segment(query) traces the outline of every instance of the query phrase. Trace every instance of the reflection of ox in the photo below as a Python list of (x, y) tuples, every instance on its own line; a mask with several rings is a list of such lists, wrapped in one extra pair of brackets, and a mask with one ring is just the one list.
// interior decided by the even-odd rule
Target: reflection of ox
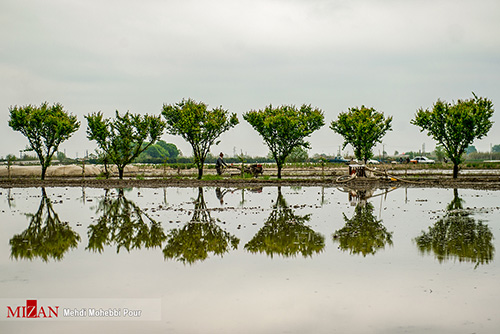
[[(243, 168), (243, 172), (250, 174), (254, 177), (256, 177), (260, 174), (262, 175), (263, 173), (263, 169), (262, 164), (251, 164), (253, 165), (245, 166)], [(234, 166), (230, 166), (237, 169), (242, 170), (242, 167)]]

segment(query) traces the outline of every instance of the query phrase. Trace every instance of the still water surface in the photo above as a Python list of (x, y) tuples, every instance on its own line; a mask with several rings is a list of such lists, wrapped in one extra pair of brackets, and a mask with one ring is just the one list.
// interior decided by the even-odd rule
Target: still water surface
[(77, 333), (101, 332), (146, 333), (497, 333), (500, 326), (500, 268), (496, 252), (500, 247), (500, 191), (413, 188), (358, 190), (323, 187), (234, 189), (205, 187), (201, 188), (125, 189), (33, 188), (0, 190), (0, 298), (39, 299), (79, 299), (148, 298), (161, 300), (161, 319), (156, 321), (54, 321), (5, 319), (5, 310), (1, 311), (0, 332)]

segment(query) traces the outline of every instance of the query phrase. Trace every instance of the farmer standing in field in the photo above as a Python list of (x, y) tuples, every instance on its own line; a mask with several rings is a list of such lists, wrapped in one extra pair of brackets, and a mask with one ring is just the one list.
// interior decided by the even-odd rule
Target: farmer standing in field
[(221, 152), (216, 162), (216, 166), (217, 174), (220, 175), (222, 174), (222, 168), (223, 164), (226, 168), (228, 167), (226, 163), (224, 162), (223, 157), (223, 153)]

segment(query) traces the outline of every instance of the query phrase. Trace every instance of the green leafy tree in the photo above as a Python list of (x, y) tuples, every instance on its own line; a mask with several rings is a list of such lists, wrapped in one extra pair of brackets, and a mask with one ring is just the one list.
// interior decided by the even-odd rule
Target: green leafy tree
[(57, 160), (61, 163), (64, 163), (68, 161), (69, 160), (71, 160), (64, 154), (66, 153), (61, 152), (57, 152), (56, 155)]
[(217, 138), (223, 133), (240, 123), (235, 113), (231, 114), (226, 110), (220, 107), (209, 110), (207, 105), (201, 102), (197, 102), (191, 99), (185, 100), (184, 98), (181, 102), (171, 105), (164, 104), (162, 113), (167, 122), (167, 132), (173, 135), (180, 135), (190, 144), (193, 150), (194, 161), (198, 169), (198, 179), (201, 179), (203, 175), (203, 167), (211, 146), (218, 143)]
[(339, 134), (344, 138), (343, 149), (349, 144), (354, 148), (354, 153), (356, 158), (365, 162), (373, 157), (373, 148), (376, 144), (381, 142), (381, 140), (388, 130), (392, 130), (391, 124), (392, 120), (392, 116), (385, 118), (383, 113), (377, 111), (373, 108), (368, 108), (362, 105), (361, 108), (355, 107), (350, 109), (346, 112), (340, 113), (337, 120), (331, 122), (330, 127), (333, 131)]
[(115, 119), (105, 119), (101, 112), (90, 114), (85, 116), (88, 122), (87, 134), (88, 140), (95, 140), (102, 153), (103, 159), (116, 165), (118, 169), (120, 179), (122, 179), (125, 167), (133, 161), (142, 152), (155, 143), (161, 136), (165, 128), (165, 124), (159, 116), (132, 114), (128, 112), (121, 116), (117, 110)]
[(434, 152), (436, 156), (437, 160), (441, 162), (444, 161), (446, 154), (442, 145), (437, 145)]
[(324, 116), (321, 110), (304, 104), (299, 109), (294, 106), (288, 106), (284, 105), (275, 108), (271, 105), (267, 106), (263, 109), (258, 111), (254, 110), (245, 113), (243, 117), (262, 137), (269, 148), (278, 168), (278, 178), (281, 178), (281, 170), (287, 158), (296, 147), (310, 148), (310, 144), (304, 139), (324, 125)]
[(303, 148), (305, 147), (295, 147), (291, 152), (287, 158), (286, 162), (292, 163), (295, 162), (303, 162), (307, 161), (309, 157), (307, 149)]
[(166, 143), (165, 141), (161, 140), (155, 145), (162, 147), (168, 154), (168, 156), (170, 159), (174, 159), (178, 157), (181, 153), (180, 151), (175, 144), (171, 143)]
[(476, 139), (480, 139), (486, 135), (494, 123), (490, 120), (494, 111), (492, 102), (486, 98), (478, 97), (473, 93), (474, 98), (466, 100), (459, 100), (454, 104), (439, 100), (434, 104), (432, 110), (420, 108), (411, 123), (419, 127), (421, 131), (427, 131), (428, 135), (430, 136), (444, 147), (446, 154), (453, 163), (453, 178), (457, 178), (458, 174), (459, 166), (464, 160), (463, 154), (469, 145)]
[(169, 156), (168, 152), (160, 146), (156, 144), (155, 144), (146, 149), (139, 157), (144, 156), (148, 156), (155, 159), (161, 159), (168, 158)]
[(80, 124), (77, 120), (76, 116), (70, 114), (64, 110), (62, 105), (58, 103), (49, 106), (47, 102), (43, 102), (40, 107), (31, 105), (21, 106), (17, 106), (9, 108), (10, 114), (9, 126), (14, 130), (20, 132), (29, 140), (29, 146), (28, 151), (34, 151), (39, 159), (42, 168), (41, 179), (45, 180), (46, 172), (51, 163), (53, 156), (58, 150), (59, 145), (64, 141), (70, 138), (72, 134), (79, 129)]
[(167, 143), (163, 140), (159, 140), (156, 144), (150, 146), (144, 151), (140, 154), (136, 161), (141, 162), (152, 162), (165, 161), (171, 159), (175, 159), (179, 156), (180, 152), (176, 146), (176, 145), (171, 143)]
[(494, 145), (491, 150), (493, 153), (500, 153), (500, 145)]
[(17, 157), (16, 156), (12, 154), (8, 154), (6, 157), (7, 162), (8, 161), (12, 161), (10, 162), (15, 161), (17, 160)]
[(469, 145), (466, 149), (466, 154), (477, 153), (477, 150), (475, 146), (473, 145)]

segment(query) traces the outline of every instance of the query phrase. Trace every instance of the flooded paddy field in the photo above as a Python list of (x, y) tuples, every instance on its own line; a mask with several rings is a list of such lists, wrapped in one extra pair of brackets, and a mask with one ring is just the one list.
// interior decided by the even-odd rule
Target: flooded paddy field
[[(500, 326), (500, 265), (496, 255), (500, 245), (500, 190), (420, 188), (351, 189), (347, 187), (290, 187), (265, 186), (252, 188), (185, 187), (109, 189), (68, 187), (0, 189), (0, 297), (2, 309), (0, 327), (1, 333), (21, 333), (31, 331), (42, 333), (136, 332), (159, 333), (497, 333)], [(38, 302), (38, 318), (22, 317), (32, 299)], [(44, 307), (56, 309), (51, 318), (44, 318)], [(89, 316), (90, 308), (112, 313)], [(125, 308), (137, 311), (133, 316), (124, 315)]]
[[(453, 172), (453, 166), (449, 164), (430, 165), (414, 164), (371, 164), (368, 168), (394, 175), (403, 176), (450, 176)], [(184, 177), (195, 177), (199, 174), (197, 168), (174, 168), (166, 166), (145, 164), (132, 164), (125, 167), (124, 176), (130, 178), (161, 178)], [(305, 163), (301, 166), (296, 164), (286, 165), (282, 171), (283, 177), (302, 178), (337, 177), (348, 173), (348, 166), (344, 164), (328, 164), (322, 167), (317, 164)], [(104, 169), (104, 165), (76, 165), (60, 165), (50, 166), (47, 171), (47, 177), (52, 178), (80, 178), (84, 177), (91, 178), (102, 176)], [(38, 165), (14, 165), (9, 168), (4, 165), (0, 165), (0, 180), (8, 178), (39, 178), (42, 168)], [(500, 170), (497, 164), (492, 164), (489, 168), (469, 167), (461, 166), (460, 175), (469, 176), (500, 176)], [(277, 174), (277, 167), (273, 164), (264, 164), (262, 177), (274, 178)], [(241, 175), (240, 171), (233, 166), (224, 171), (224, 177), (237, 177)], [(215, 165), (207, 164), (203, 175), (216, 175)], [(117, 176), (117, 168), (111, 165), (110, 169), (113, 175)]]

